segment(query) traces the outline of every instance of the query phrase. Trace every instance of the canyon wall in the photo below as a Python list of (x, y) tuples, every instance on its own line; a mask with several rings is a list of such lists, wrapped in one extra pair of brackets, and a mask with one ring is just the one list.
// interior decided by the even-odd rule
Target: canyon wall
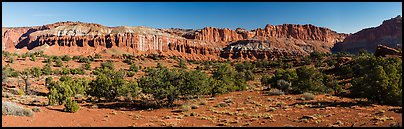
[(199, 30), (174, 28), (168, 29), (159, 29), (144, 27), (130, 27), (126, 26), (108, 27), (97, 24), (77, 22), (59, 22), (52, 24), (23, 28), (2, 28), (2, 32), (3, 50), (27, 49), (31, 50), (45, 44), (50, 45), (49, 49), (58, 48), (64, 48), (59, 52), (69, 54), (73, 50), (66, 50), (71, 48), (80, 53), (86, 54), (93, 53), (88, 48), (104, 49), (115, 48), (120, 48), (130, 53), (137, 54), (157, 53), (162, 55), (171, 56), (177, 56), (189, 59), (214, 60), (221, 59), (267, 59), (276, 58), (282, 56), (295, 56), (306, 55), (314, 51), (329, 52), (336, 42), (341, 42), (348, 35), (337, 33), (327, 28), (318, 27), (311, 25), (300, 25), (286, 24), (274, 26), (268, 24), (264, 29), (260, 28), (250, 31), (240, 28), (233, 30), (226, 28), (220, 28), (206, 27)]
[(352, 53), (357, 53), (361, 48), (370, 52), (375, 52), (376, 49), (378, 45), (385, 45), (391, 47), (400, 47), (401, 49), (402, 39), (402, 19), (401, 15), (396, 17), (388, 20), (383, 21), (383, 22), (380, 26), (371, 28), (364, 29), (347, 37), (343, 42), (339, 43), (338, 42), (332, 50), (334, 52), (344, 51)]

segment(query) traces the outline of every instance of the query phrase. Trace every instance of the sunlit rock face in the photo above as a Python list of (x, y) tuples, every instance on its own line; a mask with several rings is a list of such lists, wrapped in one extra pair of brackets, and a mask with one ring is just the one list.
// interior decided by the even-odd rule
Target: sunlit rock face
[(118, 48), (134, 54), (139, 54), (156, 53), (167, 56), (177, 56), (189, 59), (206, 60), (229, 59), (248, 59), (252, 60), (259, 59), (269, 59), (284, 56), (293, 56), (306, 55), (314, 51), (325, 52), (329, 52), (335, 43), (344, 41), (347, 34), (338, 33), (327, 28), (318, 27), (311, 25), (302, 25), (286, 24), (274, 26), (268, 25), (264, 28), (260, 28), (252, 30), (247, 30), (240, 28), (233, 30), (226, 28), (219, 28), (207, 27), (198, 30), (174, 28), (166, 29), (160, 29), (145, 27), (130, 27), (126, 26), (108, 27), (99, 24), (78, 22), (60, 22), (41, 26), (18, 28), (2, 28), (2, 43), (3, 50), (7, 50), (12, 51), (18, 49), (26, 49), (30, 50), (45, 44), (51, 46), (50, 49), (55, 48), (62, 48), (61, 54), (65, 48), (67, 55), (70, 48), (79, 53), (88, 54), (95, 53), (90, 51), (101, 49)]

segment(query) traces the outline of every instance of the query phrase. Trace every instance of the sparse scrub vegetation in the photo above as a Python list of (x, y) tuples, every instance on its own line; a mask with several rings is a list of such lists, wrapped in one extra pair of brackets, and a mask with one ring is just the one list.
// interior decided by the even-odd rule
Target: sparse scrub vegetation
[(15, 103), (2, 101), (2, 115), (9, 115), (22, 116), (26, 116), (30, 117), (33, 116), (33, 111), (30, 109), (21, 107), (16, 105)]

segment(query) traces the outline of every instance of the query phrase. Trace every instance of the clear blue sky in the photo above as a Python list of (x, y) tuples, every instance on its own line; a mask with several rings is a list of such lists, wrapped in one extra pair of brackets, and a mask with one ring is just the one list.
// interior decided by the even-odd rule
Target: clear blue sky
[(392, 18), (402, 14), (402, 2), (319, 2), (315, 3), (311, 2), (146, 2), (142, 3), (138, 2), (72, 2), (68, 3), (62, 2), (2, 2), (2, 27), (11, 27), (32, 26), (48, 24), (60, 21), (77, 21), (97, 23), (107, 26), (145, 26), (157, 28), (185, 28), (200, 29), (207, 26), (235, 29), (238, 27), (247, 29), (264, 28), (266, 24), (277, 25), (286, 23), (295, 24), (312, 24), (317, 26), (329, 28), (338, 32), (347, 33), (354, 33), (364, 28), (379, 26), (383, 20)]

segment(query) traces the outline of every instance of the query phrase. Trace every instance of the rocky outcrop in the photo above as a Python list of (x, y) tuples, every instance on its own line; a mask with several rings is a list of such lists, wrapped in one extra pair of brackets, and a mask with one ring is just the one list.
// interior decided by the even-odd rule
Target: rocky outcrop
[(383, 45), (378, 45), (375, 52), (375, 56), (380, 56), (384, 57), (389, 56), (400, 56), (403, 54), (400, 51), (393, 48), (388, 47)]
[[(260, 28), (250, 31), (240, 28), (233, 30), (226, 28), (219, 28), (207, 27), (199, 30), (174, 28), (168, 29), (157, 29), (145, 27), (130, 27), (126, 26), (110, 27), (103, 26), (99, 24), (76, 22), (59, 22), (57, 23), (34, 27), (17, 29), (13, 28), (3, 28), (3, 42), (6, 42), (5, 48), (26, 48), (30, 50), (45, 44), (49, 45), (50, 49), (55, 47), (60, 48), (66, 48), (66, 52), (61, 49), (60, 53), (71, 53), (72, 50), (67, 50), (69, 48), (73, 48), (77, 51), (98, 51), (102, 49), (115, 48), (119, 48), (133, 54), (154, 53), (170, 56), (177, 56), (189, 59), (218, 59), (222, 58), (227, 59), (267, 59), (276, 58), (282, 56), (293, 56), (304, 55), (314, 51), (328, 52), (335, 42), (340, 42), (348, 35), (338, 33), (326, 28), (318, 27), (311, 25), (299, 25), (287, 24), (275, 26), (268, 25), (263, 29)], [(82, 52), (86, 54), (95, 52)], [(87, 48), (96, 48), (91, 50)]]
[(396, 17), (388, 20), (383, 21), (383, 22), (380, 26), (371, 28), (364, 29), (347, 37), (343, 42), (339, 43), (336, 44), (332, 51), (334, 52), (345, 51), (353, 53), (357, 53), (361, 48), (370, 52), (375, 52), (376, 50), (377, 45), (381, 44), (384, 45), (391, 47), (397, 47), (397, 46), (401, 47), (402, 41), (402, 19), (401, 15)]

